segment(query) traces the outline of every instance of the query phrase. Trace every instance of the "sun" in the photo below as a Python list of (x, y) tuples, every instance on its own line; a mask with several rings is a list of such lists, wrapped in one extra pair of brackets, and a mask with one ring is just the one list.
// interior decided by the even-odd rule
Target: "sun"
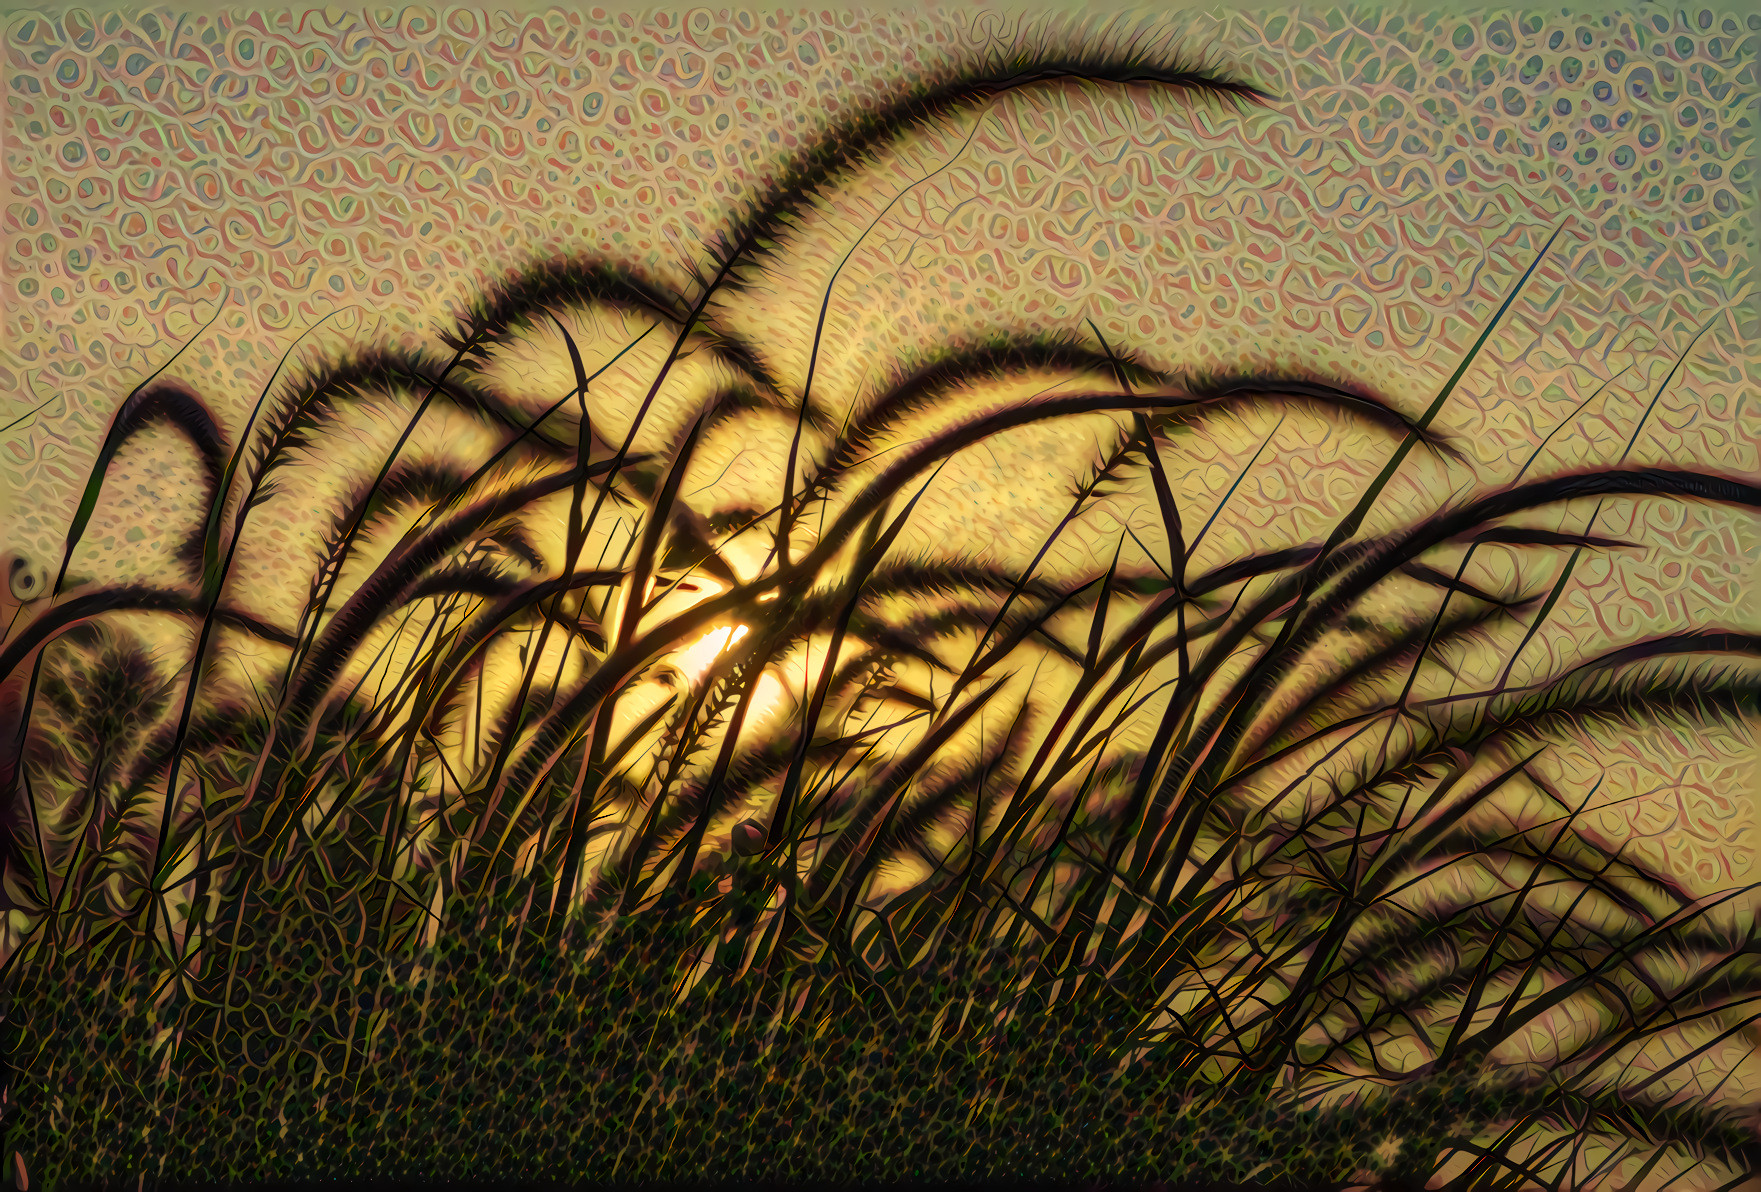
[(712, 629), (696, 641), (674, 654), (669, 661), (689, 683), (697, 683), (720, 656), (748, 634), (748, 626), (736, 624)]
[[(693, 686), (702, 681), (716, 661), (748, 635), (749, 627), (738, 623), (714, 628), (670, 656), (667, 662), (683, 682)], [(756, 676), (744, 720), (748, 727), (760, 726), (799, 694), (771, 668)]]

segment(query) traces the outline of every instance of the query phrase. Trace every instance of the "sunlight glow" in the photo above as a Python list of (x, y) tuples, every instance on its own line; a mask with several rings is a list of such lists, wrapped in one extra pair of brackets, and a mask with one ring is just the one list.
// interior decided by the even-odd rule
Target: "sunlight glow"
[(734, 625), (711, 630), (691, 645), (678, 652), (671, 661), (689, 682), (695, 682), (699, 680), (720, 654), (743, 638), (749, 631), (745, 625)]

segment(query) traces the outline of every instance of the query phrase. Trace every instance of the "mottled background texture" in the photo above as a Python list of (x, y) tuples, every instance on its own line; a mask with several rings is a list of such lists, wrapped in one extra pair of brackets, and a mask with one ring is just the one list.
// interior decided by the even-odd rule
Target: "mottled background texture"
[[(914, 352), (1001, 326), (1104, 334), (1166, 369), (1298, 366), (1374, 388), (1407, 410), (1422, 410), (1553, 230), (1561, 237), (1439, 419), (1468, 460), (1416, 464), (1387, 497), (1393, 514), (1511, 478), (1543, 438), (1605, 381), (1609, 387), (1548, 444), (1545, 469), (1617, 459), (1678, 356), (1706, 328), (1632, 444), (1628, 460), (1761, 473), (1761, 404), (1757, 404), (1755, 134), (1760, 17), (1739, 8), (1646, 4), (1625, 10), (1497, 9), (1474, 15), (1354, 6), (1146, 16), (1124, 12), (1097, 31), (1170, 45), (1265, 87), (1273, 102), (1241, 113), (1142, 90), (1054, 88), (1013, 95), (908, 138), (816, 207), (741, 316), (770, 335), (781, 371), (797, 381), (828, 268), (901, 190), (838, 281), (814, 394), (845, 401)], [(77, 493), (116, 403), (217, 314), (170, 371), (205, 397), (234, 433), (284, 351), (325, 315), (304, 346), (319, 356), (356, 342), (426, 342), (479, 287), (534, 257), (559, 250), (609, 255), (684, 288), (707, 235), (820, 128), (923, 71), (1020, 36), (1023, 17), (965, 9), (765, 12), (703, 8), (641, 16), (589, 7), (518, 14), (416, 6), (275, 11), (75, 8), (5, 17), (0, 405), (0, 550), (55, 563)], [(1642, 540), (1646, 549), (1587, 558), (1536, 647), (1556, 663), (1605, 643), (1698, 624), (1753, 626), (1761, 539), (1754, 518), (1706, 507), (1610, 500), (1597, 529)], [(1563, 742), (1553, 762), (1569, 780), (1605, 771), (1614, 798), (1598, 824), (1712, 886), (1752, 872), (1757, 778), (1753, 732), (1655, 729)], [(1357, 491), (1388, 445), (1359, 428), (1294, 417), (1212, 547), (1312, 534)], [(1003, 553), (1044, 533), (1091, 448), (1063, 431), (949, 478), (921, 533)], [(149, 435), (123, 454), (73, 570), (96, 576), (162, 573), (197, 498), (179, 440)], [(1246, 416), (1192, 437), (1176, 473), (1193, 501), (1211, 501), (1272, 424)], [(1116, 520), (1150, 530), (1154, 511), (1121, 509)], [(1075, 36), (1075, 26), (1027, 22), (1045, 37)]]

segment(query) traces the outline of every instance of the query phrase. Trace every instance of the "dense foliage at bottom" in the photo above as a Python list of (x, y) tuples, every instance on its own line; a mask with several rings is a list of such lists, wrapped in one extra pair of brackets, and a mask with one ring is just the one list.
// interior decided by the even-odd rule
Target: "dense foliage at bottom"
[(165, 1188), (211, 1182), (393, 1178), (610, 1182), (741, 1178), (806, 1183), (876, 1180), (1165, 1180), (1179, 1183), (1340, 1184), (1370, 1176), (1400, 1185), (1420, 1181), (1450, 1136), (1517, 1112), (1541, 1095), (1472, 1081), (1432, 1081), (1366, 1106), (1324, 1113), (1280, 1103), (1192, 1095), (1190, 1083), (1152, 1062), (1116, 1069), (1129, 989), (1093, 984), (1051, 1006), (1031, 988), (1008, 1023), (990, 1030), (962, 1012), (999, 994), (996, 967), (970, 950), (910, 976), (868, 983), (837, 969), (706, 980), (674, 1011), (671, 985), (689, 933), (689, 907), (618, 921), (595, 952), (569, 957), (532, 922), (457, 906), (452, 913), (485, 923), (483, 931), (442, 932), (427, 972), (362, 963), (361, 953), (292, 912), (232, 983), (233, 1011), (188, 1001), (176, 982), (157, 1009), (151, 1000), (164, 975), (145, 965), (132, 983), (79, 964), (28, 976), (8, 1008), (6, 1045), (13, 1060), (6, 1148), (25, 1156), (33, 1187)]

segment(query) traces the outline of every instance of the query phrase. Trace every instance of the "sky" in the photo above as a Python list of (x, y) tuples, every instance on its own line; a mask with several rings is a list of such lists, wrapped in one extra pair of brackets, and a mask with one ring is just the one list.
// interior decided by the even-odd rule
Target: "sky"
[[(79, 8), (5, 16), (4, 213), (0, 217), (0, 553), (51, 569), (110, 413), (154, 369), (189, 386), (236, 436), (260, 391), (354, 345), (427, 345), (484, 286), (545, 255), (582, 254), (625, 263), (684, 293), (715, 231), (825, 128), (945, 64), (1027, 40), (1149, 45), (1255, 83), (1271, 98), (1252, 110), (1147, 89), (1033, 88), (936, 122), (879, 151), (804, 213), (754, 285), (717, 309), (797, 385), (805, 375), (821, 300), (830, 285), (813, 393), (834, 408), (858, 409), (889, 378), (945, 348), (1004, 331), (1101, 337), (1170, 375), (1293, 372), (1363, 389), (1412, 414), (1426, 407), (1551, 236), (1558, 237), (1436, 420), (1463, 458), (1416, 458), (1379, 508), (1392, 521), (1518, 476), (1616, 462), (1761, 474), (1761, 414), (1755, 398), (1755, 74), (1761, 19), (1734, 8), (1561, 11), (1306, 7), (1161, 16), (1087, 8), (1092, 23), (956, 5), (810, 12), (426, 9)], [(1640, 546), (1587, 558), (1530, 657), (1555, 669), (1605, 646), (1695, 626), (1753, 627), (1761, 540), (1753, 517), (1705, 506), (1612, 499), (1596, 527)], [(1617, 793), (1597, 824), (1711, 887), (1753, 870), (1754, 733), (1586, 730), (1553, 753), (1559, 780)], [(1248, 410), (1192, 428), (1169, 467), (1182, 502), (1207, 510), (1262, 444), (1267, 451), (1207, 542), (1213, 564), (1251, 547), (1312, 539), (1354, 497), (1394, 444), (1375, 427), (1301, 408)], [(1091, 420), (1020, 433), (962, 455), (937, 481), (902, 548), (1020, 561), (1039, 543), (1108, 427)], [(120, 455), (71, 572), (100, 579), (164, 575), (199, 503), (181, 442), (153, 433)], [(255, 601), (274, 609), (302, 592), (316, 502), (276, 512), (241, 569)], [(1159, 543), (1155, 510), (1126, 492), (1062, 543), (1047, 565), (1073, 576), (1114, 550), (1147, 567)], [(786, 434), (757, 422), (706, 454), (703, 502), (772, 483)], [(530, 355), (507, 366), (532, 383), (567, 366), (556, 342), (533, 336)], [(931, 412), (908, 435), (1020, 390), (997, 389)], [(363, 423), (332, 460), (368, 454), (388, 428)], [(1559, 563), (1512, 559), (1491, 565), (1513, 581)], [(1590, 511), (1574, 504), (1536, 524), (1579, 529)], [(455, 426), (425, 431), (420, 450), (444, 452)]]

